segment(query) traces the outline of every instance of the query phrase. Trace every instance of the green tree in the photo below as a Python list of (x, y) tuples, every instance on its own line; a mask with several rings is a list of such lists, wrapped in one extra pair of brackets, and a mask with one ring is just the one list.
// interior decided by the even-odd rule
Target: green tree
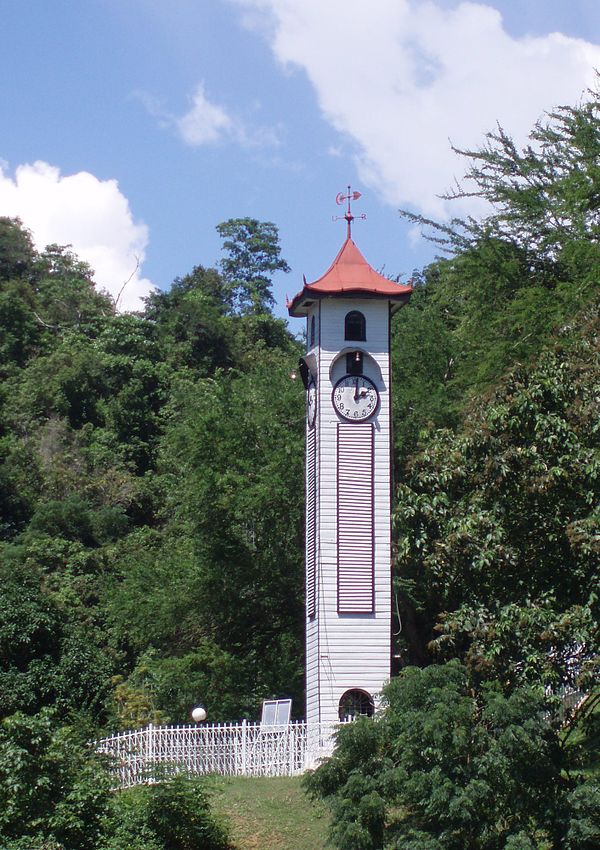
[[(532, 370), (516, 369), (483, 404), (471, 412), (469, 427), (459, 434), (437, 430), (407, 464), (405, 478), (399, 489), (394, 518), (398, 588), (409, 659), (427, 661), (427, 644), (438, 635), (431, 647), (453, 654), (473, 653), (483, 663), (467, 635), (481, 628), (493, 639), (487, 650), (498, 660), (512, 658), (513, 671), (524, 670), (525, 648), (535, 642), (531, 630), (519, 649), (519, 640), (510, 640), (510, 628), (500, 629), (496, 615), (518, 619), (511, 606), (518, 606), (529, 630), (536, 620), (526, 613), (533, 605), (538, 612), (538, 650), (545, 656), (555, 640), (587, 657), (593, 651), (598, 615), (594, 590), (600, 579), (597, 541), (599, 480), (597, 457), (597, 405), (595, 395), (600, 373), (595, 341), (598, 320), (596, 307), (560, 338), (556, 350), (549, 350)], [(547, 656), (556, 660), (554, 681), (565, 680), (568, 659), (558, 652)], [(549, 630), (548, 607), (553, 608), (556, 634)], [(510, 642), (510, 653), (499, 650), (500, 635)], [(537, 654), (530, 668), (542, 662)]]
[(308, 791), (329, 801), (333, 810), (332, 841), (342, 850), (378, 850), (383, 847), (410, 850), (536, 850), (543, 848), (590, 848), (600, 837), (600, 799), (598, 782), (568, 773), (576, 762), (573, 752), (562, 744), (558, 726), (553, 726), (545, 712), (548, 707), (541, 688), (518, 688), (508, 697), (492, 685), (474, 689), (466, 669), (455, 661), (442, 666), (405, 669), (385, 690), (385, 710), (373, 721), (358, 721), (339, 731), (335, 754), (307, 778)]
[[(394, 345), (402, 357), (395, 372), (409, 381), (405, 391), (399, 381), (399, 410), (404, 412), (409, 401), (408, 426), (397, 422), (399, 443), (405, 441), (406, 428), (429, 419), (437, 426), (454, 425), (470, 400), (492, 386), (516, 361), (524, 365), (538, 357), (553, 330), (569, 322), (596, 294), (600, 252), (598, 211), (600, 131), (600, 95), (590, 92), (587, 101), (575, 107), (560, 107), (535, 126), (531, 134), (532, 142), (521, 151), (502, 127), (487, 135), (485, 146), (474, 150), (458, 150), (468, 161), (466, 180), (448, 198), (476, 197), (486, 202), (488, 211), (482, 219), (455, 219), (443, 225), (402, 210), (401, 214), (423, 226), (433, 240), (439, 242), (450, 258), (437, 261), (424, 272), (426, 296), (416, 298), (395, 318), (399, 329), (410, 336), (413, 322), (419, 328), (417, 312), (432, 325), (422, 327), (417, 350), (424, 350), (422, 367), (400, 339)], [(411, 375), (421, 376), (426, 364), (432, 367), (425, 379), (428, 392), (412, 386)], [(414, 366), (407, 374), (402, 371), (403, 362)]]
[(391, 357), (392, 361), (393, 422), (394, 448), (399, 462), (416, 448), (420, 435), (429, 427), (451, 427), (458, 424), (459, 412), (452, 384), (458, 352), (457, 342), (453, 334), (455, 323), (436, 297), (436, 285), (440, 275), (440, 267), (431, 264), (422, 275), (414, 275), (412, 281), (414, 289), (410, 302), (393, 316)]
[(32, 446), (26, 444), (14, 435), (0, 436), (0, 539), (10, 539), (25, 527), (33, 512), (35, 504), (38, 498), (42, 480), (39, 458)]
[(202, 266), (195, 266), (192, 272), (182, 278), (176, 278), (168, 292), (153, 292), (146, 301), (145, 317), (155, 325), (161, 351), (167, 362), (176, 368), (187, 367), (203, 374), (211, 374), (216, 368), (231, 366), (233, 361), (231, 350), (231, 323), (225, 318), (229, 308), (224, 280), (215, 269), (207, 269)]
[(22, 569), (15, 569), (15, 563), (6, 562), (1, 566), (2, 590), (0, 597), (0, 710), (2, 717), (19, 710), (35, 711), (52, 700), (55, 694), (54, 672), (60, 655), (60, 645), (62, 634), (62, 619), (59, 611), (50, 598), (41, 592), (38, 576)]
[(34, 716), (15, 714), (0, 722), (0, 841), (4, 850), (151, 850), (229, 850), (226, 830), (211, 812), (205, 782), (180, 776), (153, 786), (134, 789), (118, 795), (110, 792), (110, 776), (106, 764), (89, 745), (89, 729), (83, 730), (61, 724), (53, 712), (45, 710)]
[(15, 367), (22, 368), (35, 353), (41, 341), (42, 335), (42, 328), (31, 305), (31, 287), (21, 280), (12, 280), (5, 282), (0, 282), (0, 373), (6, 377), (14, 372)]
[[(254, 714), (262, 698), (289, 687), (301, 698), (301, 456), (302, 392), (288, 378), (299, 351), (283, 322), (268, 313), (271, 274), (283, 268), (275, 225), (239, 220), (223, 224), (229, 276), (198, 265), (166, 292), (150, 295), (144, 315), (116, 315), (111, 300), (94, 288), (93, 272), (66, 247), (51, 246), (38, 255), (19, 222), (5, 221), (0, 229), (0, 313), (7, 319), (0, 334), (3, 382), (0, 391), (0, 497), (4, 590), (1, 602), (5, 648), (0, 675), (5, 711), (34, 710), (53, 703), (61, 715), (77, 709), (99, 722), (168, 717), (184, 719), (200, 691), (214, 719)], [(229, 480), (217, 485), (219, 503), (199, 523), (194, 477), (205, 486), (227, 474), (232, 457), (240, 456)], [(226, 574), (237, 597), (230, 600), (218, 577)], [(207, 391), (213, 393), (219, 416), (206, 409)], [(224, 611), (216, 613), (212, 589), (219, 589)], [(284, 481), (292, 457), (292, 488)], [(16, 633), (20, 618), (26, 622), (20, 642)], [(217, 538), (229, 521), (233, 524), (222, 542)], [(288, 505), (288, 518), (281, 514), (279, 501)], [(242, 422), (243, 452), (236, 430)], [(206, 462), (213, 454), (215, 471)]]
[(227, 302), (233, 311), (242, 314), (258, 314), (270, 312), (274, 302), (271, 290), (271, 275), (277, 271), (290, 272), (287, 262), (280, 255), (278, 228), (272, 222), (263, 222), (250, 218), (228, 219), (216, 228), (223, 241), (223, 250), (227, 253), (220, 263), (224, 279)]
[(542, 276), (549, 270), (554, 279), (563, 258), (563, 252), (574, 243), (597, 244), (600, 234), (599, 202), (600, 170), (600, 92), (589, 90), (585, 101), (575, 106), (559, 106), (536, 124), (530, 134), (532, 143), (519, 150), (509, 133), (500, 127), (486, 134), (486, 143), (478, 149), (455, 151), (470, 160), (465, 180), (469, 187), (459, 186), (444, 198), (480, 197), (491, 205), (491, 213), (481, 221), (455, 219), (448, 225), (443, 225), (403, 211), (404, 215), (416, 222), (432, 227), (442, 245), (461, 251), (494, 234), (501, 242), (511, 244), (523, 251), (532, 263), (531, 270)]
[[(115, 661), (114, 654), (107, 651), (106, 637), (94, 613), (95, 599), (95, 577), (81, 574), (85, 551), (81, 545), (54, 538), (43, 537), (30, 546), (4, 547), (0, 569), (2, 592), (0, 596), (0, 716), (6, 716), (18, 711), (33, 713), (45, 706), (54, 706), (57, 714), (63, 717), (75, 712), (100, 721), (104, 718)], [(36, 543), (41, 552), (36, 556)]]
[(36, 285), (39, 308), (39, 319), (44, 326), (57, 333), (62, 333), (69, 329), (76, 330), (89, 336), (94, 336), (102, 324), (103, 319), (114, 314), (115, 310), (113, 301), (109, 294), (96, 289), (93, 278), (94, 272), (88, 264), (82, 261), (70, 250), (70, 246), (61, 246), (54, 244), (48, 246), (39, 256), (36, 266)]
[(0, 725), (0, 835), (3, 847), (51, 847), (57, 850), (96, 850), (101, 844), (104, 818), (107, 814), (109, 799), (109, 779), (92, 750), (73, 728), (61, 726), (52, 712), (46, 710), (33, 717), (17, 714), (7, 718)]
[[(177, 404), (173, 406), (162, 465), (171, 497), (169, 508), (192, 541), (195, 582), (196, 615), (209, 638), (224, 651), (245, 660), (256, 692), (243, 698), (246, 711), (265, 697), (292, 687), (299, 703), (302, 668), (302, 523), (303, 425), (302, 388), (289, 377), (298, 355), (293, 346), (288, 353), (259, 349), (252, 369), (242, 373), (232, 371), (216, 380), (198, 382), (195, 386), (182, 385)], [(178, 481), (178, 487), (168, 486), (167, 480)]]
[[(403, 422), (397, 422), (397, 448), (415, 452), (406, 460), (394, 516), (405, 661), (429, 663), (432, 649), (447, 658), (455, 654), (504, 681), (544, 674), (546, 683), (568, 680), (569, 658), (580, 646), (588, 662), (597, 631), (598, 611), (593, 589), (598, 578), (596, 537), (598, 492), (595, 389), (598, 380), (597, 337), (597, 270), (600, 266), (597, 202), (600, 121), (598, 96), (591, 94), (588, 103), (558, 109), (533, 129), (533, 144), (520, 152), (504, 130), (489, 134), (484, 149), (462, 152), (472, 165), (467, 175), (474, 194), (490, 203), (490, 213), (480, 222), (471, 219), (433, 226), (443, 244), (454, 256), (429, 266), (414, 299), (395, 320), (406, 339), (395, 342), (396, 371), (409, 373), (394, 389)], [(422, 334), (423, 364), (411, 349), (416, 331)]]
[(27, 279), (32, 275), (36, 253), (30, 232), (24, 227), (20, 219), (0, 216), (0, 280), (5, 281), (20, 279)]
[(35, 313), (35, 273), (37, 253), (34, 249), (30, 233), (25, 229), (19, 219), (0, 217), (0, 375), (6, 376), (12, 372), (15, 366), (23, 367), (30, 357), (34, 355), (43, 337), (43, 328)]

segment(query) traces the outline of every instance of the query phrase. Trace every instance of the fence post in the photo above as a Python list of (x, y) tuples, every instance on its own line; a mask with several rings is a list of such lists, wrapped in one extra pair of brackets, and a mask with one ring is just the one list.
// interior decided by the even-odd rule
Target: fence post
[(146, 772), (149, 782), (154, 783), (154, 772), (153, 768), (154, 764), (154, 748), (155, 744), (154, 737), (154, 727), (153, 723), (148, 723), (147, 752), (147, 765), (144, 766), (149, 768)]
[(247, 752), (247, 720), (243, 718), (242, 723), (242, 775), (245, 776), (246, 774)]
[(293, 722), (290, 722), (287, 729), (288, 733), (289, 759), (289, 774), (290, 776), (294, 775), (295, 771), (295, 728)]

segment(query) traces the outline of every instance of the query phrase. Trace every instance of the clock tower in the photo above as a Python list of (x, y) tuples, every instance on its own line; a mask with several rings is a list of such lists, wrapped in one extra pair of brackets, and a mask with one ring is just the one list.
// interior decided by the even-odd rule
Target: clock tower
[(390, 321), (392, 313), (408, 300), (413, 288), (386, 279), (369, 265), (351, 238), (352, 211), (348, 192), (347, 237), (329, 270), (315, 282), (306, 284), (288, 305), (290, 316), (307, 318), (307, 352), (300, 365), (307, 393), (306, 452), (306, 722), (335, 722), (359, 714), (373, 714), (382, 688), (390, 675), (391, 645), (391, 428), (390, 405)]

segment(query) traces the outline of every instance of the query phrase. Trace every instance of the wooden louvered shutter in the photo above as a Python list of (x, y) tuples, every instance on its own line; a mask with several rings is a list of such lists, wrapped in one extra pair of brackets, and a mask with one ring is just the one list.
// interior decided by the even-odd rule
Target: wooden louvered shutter
[(338, 613), (374, 613), (374, 432), (372, 423), (338, 423), (337, 501), (338, 515)]
[(306, 604), (308, 617), (313, 618), (316, 614), (316, 587), (317, 583), (316, 552), (316, 428), (308, 430), (307, 442), (306, 507)]

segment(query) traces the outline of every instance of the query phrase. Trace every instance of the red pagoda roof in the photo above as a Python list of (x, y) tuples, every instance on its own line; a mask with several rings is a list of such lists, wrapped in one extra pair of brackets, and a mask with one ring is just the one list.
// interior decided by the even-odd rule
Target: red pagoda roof
[(412, 286), (393, 282), (382, 276), (369, 265), (351, 238), (348, 236), (328, 271), (316, 281), (309, 284), (305, 282), (304, 288), (286, 305), (291, 316), (305, 316), (315, 300), (325, 297), (353, 297), (378, 298), (401, 303), (407, 302), (412, 292)]

